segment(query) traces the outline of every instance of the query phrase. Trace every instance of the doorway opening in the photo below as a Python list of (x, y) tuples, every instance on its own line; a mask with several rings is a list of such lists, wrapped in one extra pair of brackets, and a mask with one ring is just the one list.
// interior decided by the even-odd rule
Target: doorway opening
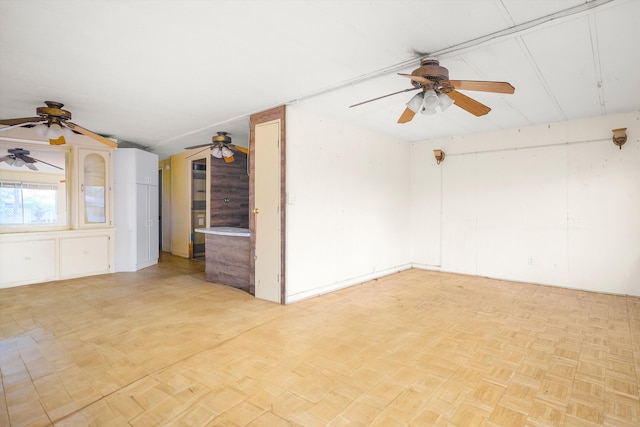
[(162, 251), (162, 196), (163, 188), (162, 173), (162, 169), (159, 169), (158, 172), (158, 239), (159, 253), (163, 252)]
[(196, 233), (194, 229), (206, 227), (206, 214), (207, 194), (206, 190), (207, 172), (206, 159), (197, 159), (192, 162), (191, 185), (191, 249), (190, 258), (204, 260), (205, 258), (205, 238), (203, 233)]

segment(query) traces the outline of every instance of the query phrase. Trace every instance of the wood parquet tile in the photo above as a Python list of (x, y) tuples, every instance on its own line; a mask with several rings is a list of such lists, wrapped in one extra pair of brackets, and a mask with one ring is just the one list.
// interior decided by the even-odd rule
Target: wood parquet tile
[(418, 270), (410, 270), (287, 306), (260, 301), (239, 290), (204, 281), (204, 264), (162, 254), (161, 264), (133, 273), (121, 273), (0, 290), (0, 426), (374, 426), (546, 426), (640, 426), (640, 298), (595, 293)]

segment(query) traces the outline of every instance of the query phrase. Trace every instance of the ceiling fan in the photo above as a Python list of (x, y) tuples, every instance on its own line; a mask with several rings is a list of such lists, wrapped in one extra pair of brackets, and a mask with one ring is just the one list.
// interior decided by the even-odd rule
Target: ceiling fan
[(435, 114), (437, 108), (444, 112), (452, 103), (476, 116), (486, 115), (491, 109), (487, 106), (457, 91), (460, 90), (468, 90), (499, 93), (504, 94), (514, 94), (515, 88), (508, 82), (460, 80), (450, 80), (448, 69), (439, 65), (439, 61), (435, 58), (426, 58), (421, 61), (420, 66), (410, 74), (397, 73), (410, 79), (413, 87), (355, 104), (349, 107), (353, 107), (393, 95), (420, 89), (423, 90), (410, 100), (397, 123), (405, 123), (411, 121), (417, 112), (425, 114)]
[(29, 156), (30, 151), (20, 148), (12, 148), (8, 150), (8, 154), (0, 158), (0, 162), (5, 162), (12, 166), (18, 167), (22, 167), (23, 165), (32, 170), (37, 171), (38, 169), (35, 165), (36, 162), (40, 162), (58, 169), (63, 170), (63, 168)]
[(65, 134), (69, 135), (71, 131), (85, 135), (111, 147), (117, 147), (117, 144), (111, 140), (69, 121), (72, 117), (70, 112), (61, 108), (65, 105), (55, 101), (45, 101), (46, 107), (37, 107), (36, 112), (38, 116), (32, 117), (9, 119), (4, 119), (0, 120), (0, 125), (6, 125), (8, 126), (0, 129), (1, 132), (16, 127), (23, 127), (38, 126), (42, 127), (48, 138), (51, 145), (61, 145), (66, 143)]
[(222, 132), (218, 131), (216, 135), (212, 137), (212, 142), (210, 143), (187, 147), (184, 149), (192, 149), (204, 147), (211, 147), (211, 155), (216, 158), (223, 158), (225, 162), (230, 163), (235, 161), (233, 150), (248, 154), (248, 149), (237, 145), (231, 144), (231, 137), (229, 137), (227, 132)]

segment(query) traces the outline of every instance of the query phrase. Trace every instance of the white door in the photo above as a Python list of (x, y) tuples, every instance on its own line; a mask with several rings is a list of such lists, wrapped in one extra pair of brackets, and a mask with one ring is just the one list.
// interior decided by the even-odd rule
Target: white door
[(281, 233), (280, 210), (280, 120), (255, 125), (255, 207), (256, 211), (255, 220), (255, 297), (279, 303), (281, 303), (281, 285), (280, 281), (281, 271)]

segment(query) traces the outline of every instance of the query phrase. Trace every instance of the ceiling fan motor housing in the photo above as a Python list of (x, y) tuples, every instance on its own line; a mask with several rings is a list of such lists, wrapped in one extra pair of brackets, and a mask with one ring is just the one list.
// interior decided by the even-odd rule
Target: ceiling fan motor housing
[(54, 122), (59, 124), (61, 120), (69, 120), (72, 116), (70, 112), (61, 108), (65, 105), (59, 102), (51, 101), (45, 101), (46, 107), (38, 107), (36, 110), (37, 114), (44, 118), (48, 118)]
[(8, 151), (10, 154), (18, 156), (25, 155), (29, 155), (30, 153), (30, 151), (20, 148), (12, 148), (8, 149)]
[[(427, 58), (422, 60), (419, 68), (415, 69), (411, 74), (415, 76), (420, 76), (437, 83), (435, 90), (440, 89), (440, 82), (447, 82), (449, 79), (449, 74), (448, 69), (439, 65), (439, 61), (434, 58)], [(415, 81), (412, 81), (413, 86), (417, 88), (423, 87), (423, 84)]]
[(231, 143), (231, 139), (228, 135), (227, 137), (227, 132), (217, 132), (218, 134), (212, 137), (212, 142), (222, 144), (227, 144)]

